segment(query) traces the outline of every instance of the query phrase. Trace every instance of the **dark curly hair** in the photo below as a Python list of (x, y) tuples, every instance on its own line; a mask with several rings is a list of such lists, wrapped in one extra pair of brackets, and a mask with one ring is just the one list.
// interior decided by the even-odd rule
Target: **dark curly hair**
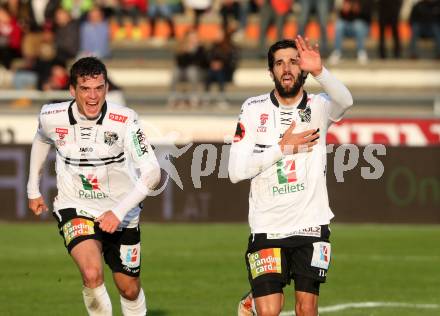
[(269, 70), (272, 70), (274, 65), (274, 56), (275, 52), (281, 49), (289, 48), (298, 49), (294, 40), (285, 39), (276, 42), (269, 48), (267, 58)]
[(76, 61), (72, 66), (70, 72), (70, 85), (76, 88), (78, 78), (88, 76), (94, 77), (103, 74), (106, 83), (108, 82), (106, 65), (96, 57), (85, 57)]

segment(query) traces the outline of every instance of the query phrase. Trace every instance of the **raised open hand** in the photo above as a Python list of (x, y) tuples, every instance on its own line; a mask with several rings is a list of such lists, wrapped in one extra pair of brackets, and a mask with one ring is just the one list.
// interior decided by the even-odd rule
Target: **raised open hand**
[(297, 46), (299, 57), (299, 66), (303, 71), (311, 73), (314, 77), (320, 74), (322, 70), (322, 63), (321, 56), (319, 50), (319, 45), (316, 43), (313, 47), (310, 43), (308, 38), (303, 38), (299, 35), (294, 40)]

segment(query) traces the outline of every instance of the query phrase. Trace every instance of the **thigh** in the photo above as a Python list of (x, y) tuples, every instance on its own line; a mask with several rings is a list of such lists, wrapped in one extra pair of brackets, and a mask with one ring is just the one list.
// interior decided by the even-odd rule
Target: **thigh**
[(72, 258), (78, 267), (82, 276), (85, 277), (92, 270), (96, 272), (98, 276), (103, 277), (102, 255), (102, 247), (101, 242), (92, 239), (88, 239), (81, 242), (76, 245), (72, 250), (70, 254)]
[(103, 247), (104, 259), (107, 265), (109, 266), (113, 273), (119, 272), (128, 276), (134, 277), (138, 277), (140, 273), (141, 263), (140, 230), (138, 226), (134, 228), (125, 228), (112, 234), (103, 233)]
[(290, 272), (284, 249), (278, 246), (272, 246), (268, 243), (264, 234), (256, 234), (254, 239), (251, 235), (245, 257), (246, 266), (248, 271), (248, 277), (254, 297), (259, 297), (277, 293), (283, 293), (283, 289), (285, 285), (290, 283)]

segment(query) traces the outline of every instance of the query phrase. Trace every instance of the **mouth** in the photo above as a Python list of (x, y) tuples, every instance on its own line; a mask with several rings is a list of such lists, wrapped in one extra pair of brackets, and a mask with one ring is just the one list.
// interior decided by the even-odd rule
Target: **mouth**
[(88, 102), (87, 101), (86, 106), (91, 109), (95, 109), (98, 105), (98, 102)]
[(293, 84), (293, 77), (290, 75), (284, 75), (286, 76), (282, 76), (281, 80), (284, 85), (288, 85)]

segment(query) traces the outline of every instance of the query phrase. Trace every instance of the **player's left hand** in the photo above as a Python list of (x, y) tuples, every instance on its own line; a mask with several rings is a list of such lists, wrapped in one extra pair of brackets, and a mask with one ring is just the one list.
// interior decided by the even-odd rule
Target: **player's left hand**
[(322, 70), (322, 62), (319, 50), (319, 45), (316, 43), (313, 47), (310, 43), (308, 37), (304, 38), (298, 34), (295, 40), (299, 56), (299, 60), (298, 64), (302, 71), (311, 73), (314, 77), (320, 74)]
[(120, 223), (120, 221), (116, 216), (111, 210), (105, 212), (94, 220), (96, 221), (94, 222), (98, 222), (100, 227), (102, 231), (109, 233), (114, 233), (118, 227)]

